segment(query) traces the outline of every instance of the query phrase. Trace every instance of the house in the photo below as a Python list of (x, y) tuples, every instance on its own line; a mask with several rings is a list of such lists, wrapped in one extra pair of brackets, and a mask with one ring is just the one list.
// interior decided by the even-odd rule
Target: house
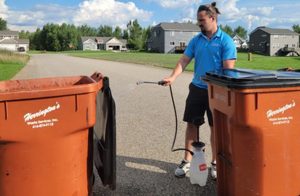
[(81, 37), (82, 43), (82, 50), (108, 50), (119, 51), (123, 51), (127, 50), (126, 44), (127, 46), (127, 40), (122, 39), (118, 39), (115, 37)]
[(234, 42), (234, 45), (235, 43), (237, 49), (244, 49), (248, 48), (248, 46), (247, 41), (236, 34), (232, 37), (232, 38)]
[(170, 53), (183, 52), (186, 47), (191, 39), (200, 32), (200, 28), (196, 25), (191, 23), (179, 23), (175, 22), (173, 23), (161, 23), (155, 26), (151, 29), (150, 37), (147, 41), (147, 47), (148, 51), (151, 51), (163, 53)]
[(2, 30), (4, 31), (0, 31), (0, 49), (15, 51), (24, 52), (29, 50), (29, 39), (19, 39), (19, 35), (18, 31)]
[(270, 28), (262, 26), (263, 27), (258, 27), (250, 33), (249, 47), (250, 51), (263, 54), (266, 55), (272, 56), (285, 55), (287, 50), (291, 49), (292, 50), (298, 50), (299, 48), (299, 34), (288, 29), (280, 29)]

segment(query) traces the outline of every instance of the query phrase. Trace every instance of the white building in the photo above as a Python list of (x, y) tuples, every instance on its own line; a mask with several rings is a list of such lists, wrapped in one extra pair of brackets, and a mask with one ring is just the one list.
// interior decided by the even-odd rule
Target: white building
[(0, 49), (8, 50), (13, 51), (17, 51), (24, 52), (29, 50), (29, 40), (27, 39), (19, 39), (18, 31), (14, 31), (4, 30), (5, 31), (0, 31)]
[(127, 41), (123, 39), (118, 39), (115, 37), (82, 37), (82, 49), (85, 50), (107, 50), (122, 51), (127, 50), (126, 44), (127, 46)]
[(232, 38), (236, 46), (236, 48), (240, 49), (242, 48), (246, 49), (244, 48), (248, 48), (248, 46), (247, 41), (236, 34), (232, 37)]

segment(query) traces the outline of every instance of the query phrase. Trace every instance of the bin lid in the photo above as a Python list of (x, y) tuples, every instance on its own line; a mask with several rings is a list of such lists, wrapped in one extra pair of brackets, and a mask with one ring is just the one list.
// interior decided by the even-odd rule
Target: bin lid
[(214, 83), (231, 88), (252, 88), (273, 87), (283, 87), (296, 86), (300, 86), (300, 72), (280, 71), (255, 70), (248, 69), (223, 69), (222, 71), (216, 72), (207, 72), (203, 79), (208, 82)]
[(86, 93), (97, 92), (101, 88), (102, 84), (102, 79), (98, 82), (92, 78), (88, 76), (70, 76), (66, 77), (60, 77), (42, 78), (18, 80), (9, 80), (0, 82), (0, 101), (20, 100), (40, 98), (54, 97), (57, 96), (73, 95)]

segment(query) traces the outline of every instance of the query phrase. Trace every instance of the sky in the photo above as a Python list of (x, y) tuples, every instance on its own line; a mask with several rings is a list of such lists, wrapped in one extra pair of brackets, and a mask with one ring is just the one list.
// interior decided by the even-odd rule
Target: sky
[[(149, 26), (153, 26), (163, 22), (182, 22), (191, 21), (196, 22), (196, 12), (199, 5), (211, 3), (213, 1), (199, 0), (0, 0), (0, 17), (7, 21), (7, 25), (10, 30), (23, 30), (32, 32), (48, 23), (63, 24), (61, 23), (73, 24), (77, 26), (86, 24), (96, 28), (102, 25), (108, 25), (114, 28), (118, 26), (125, 30), (127, 23), (131, 20), (137, 19), (140, 25), (145, 28)], [(291, 29), (294, 24), (300, 24), (300, 0), (215, 0), (221, 13), (218, 19), (218, 23), (223, 25), (228, 25), (233, 28), (235, 28), (240, 25), (250, 32), (259, 26), (265, 26), (273, 28), (284, 28)]]

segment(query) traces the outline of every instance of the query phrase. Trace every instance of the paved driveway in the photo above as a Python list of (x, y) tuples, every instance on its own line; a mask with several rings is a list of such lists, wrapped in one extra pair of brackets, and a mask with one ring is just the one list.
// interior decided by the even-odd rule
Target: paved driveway
[[(26, 67), (16, 75), (14, 79), (36, 78), (40, 77), (61, 76), (91, 75), (94, 71), (99, 71), (110, 78), (112, 93), (116, 102), (117, 112), (117, 188), (114, 192), (102, 186), (99, 178), (96, 178), (96, 184), (94, 187), (94, 195), (203, 195), (211, 196), (216, 195), (216, 187), (215, 182), (209, 179), (207, 187), (200, 187), (196, 185), (191, 185), (188, 178), (178, 179), (174, 177), (174, 170), (177, 164), (182, 159), (183, 151), (171, 153), (171, 145), (173, 140), (175, 127), (174, 114), (168, 87), (147, 84), (137, 86), (136, 82), (140, 80), (158, 81), (171, 73), (171, 70), (160, 68), (140, 65), (72, 57), (58, 54), (38, 54), (32, 56), (30, 61)], [(183, 113), (183, 109), (187, 92), (187, 87), (192, 77), (192, 73), (183, 73), (176, 81), (173, 85), (173, 89), (179, 120), (179, 131), (176, 143), (176, 147), (183, 147), (184, 141), (184, 134), (185, 124), (181, 121)], [(209, 163), (211, 154), (210, 147), (208, 125), (205, 124), (200, 131), (200, 138), (205, 142), (207, 147), (206, 154), (206, 159)]]

